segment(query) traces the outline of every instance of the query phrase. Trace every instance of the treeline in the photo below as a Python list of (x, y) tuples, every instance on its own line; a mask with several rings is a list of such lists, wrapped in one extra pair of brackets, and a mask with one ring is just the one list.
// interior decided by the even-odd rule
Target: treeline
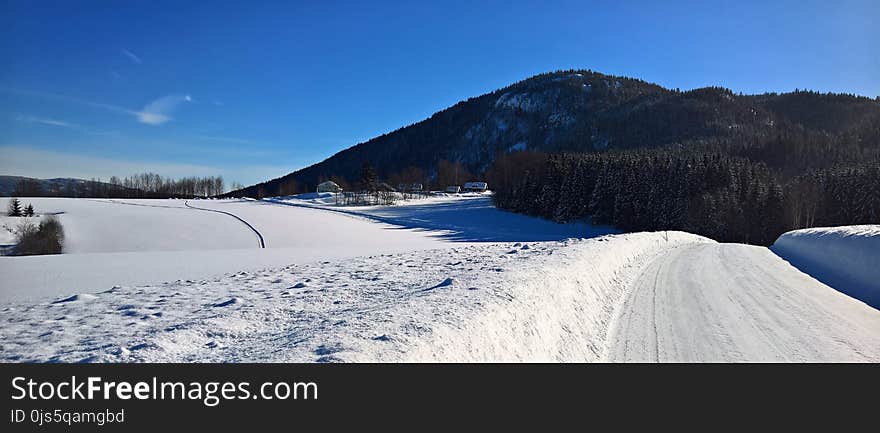
[(211, 197), (225, 193), (225, 184), (222, 176), (192, 177), (187, 177), (176, 179), (159, 175), (155, 173), (143, 173), (123, 178), (111, 177), (109, 181), (110, 184), (148, 196), (187, 197)]
[(784, 231), (818, 225), (842, 225), (880, 222), (880, 177), (878, 161), (847, 168), (818, 170), (785, 182), (764, 163), (720, 153), (678, 149), (654, 149), (584, 154), (559, 154), (519, 153), (500, 157), (486, 175), (495, 191), (495, 199), (497, 207), (563, 222), (582, 220), (611, 225), (627, 231), (683, 230), (722, 241), (769, 245)]

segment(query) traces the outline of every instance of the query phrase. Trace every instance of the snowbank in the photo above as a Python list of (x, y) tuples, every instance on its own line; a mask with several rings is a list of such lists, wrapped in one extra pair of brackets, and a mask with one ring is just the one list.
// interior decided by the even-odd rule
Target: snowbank
[(860, 225), (796, 230), (785, 233), (779, 237), (770, 249), (804, 272), (840, 291), (863, 301), (876, 308), (880, 308), (880, 225)]
[(403, 359), (407, 361), (474, 362), (578, 362), (601, 361), (608, 351), (607, 336), (610, 325), (634, 280), (647, 265), (657, 258), (682, 245), (715, 241), (699, 236), (682, 232), (642, 233), (609, 236), (565, 243), (565, 247), (553, 250), (545, 263), (516, 272), (504, 284), (504, 296), (487, 305), (477, 313), (458, 317), (454, 310), (442, 318), (440, 325), (433, 328), (430, 336), (408, 351)]

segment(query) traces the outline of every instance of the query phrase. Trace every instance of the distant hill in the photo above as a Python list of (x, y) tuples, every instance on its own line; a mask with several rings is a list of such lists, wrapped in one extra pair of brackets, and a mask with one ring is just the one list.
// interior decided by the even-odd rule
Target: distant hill
[(413, 167), (433, 178), (442, 160), (459, 163), (472, 173), (484, 173), (498, 156), (522, 151), (557, 152), (596, 152), (640, 148), (709, 146), (733, 155), (765, 163), (781, 175), (790, 176), (817, 169), (875, 158), (880, 154), (880, 100), (852, 95), (798, 91), (780, 94), (742, 95), (718, 86), (684, 91), (669, 89), (637, 79), (607, 75), (587, 70), (570, 70), (542, 74), (489, 93), (463, 101), (424, 120), (344, 150), (321, 162), (278, 178), (229, 193), (250, 196), (277, 195), (284, 190), (311, 191), (321, 180), (331, 178), (352, 183), (358, 182), (364, 161), (368, 161), (376, 168), (380, 178), (387, 178)]
[[(68, 178), (38, 179), (29, 177), (0, 175), (0, 196), (50, 196), (67, 197), (106, 196), (107, 191), (117, 195), (135, 190), (107, 183), (82, 179)], [(98, 190), (103, 194), (94, 194)]]

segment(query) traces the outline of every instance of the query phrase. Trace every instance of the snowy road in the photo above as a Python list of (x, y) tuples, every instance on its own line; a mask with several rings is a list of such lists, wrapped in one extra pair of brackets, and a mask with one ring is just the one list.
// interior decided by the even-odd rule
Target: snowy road
[(609, 332), (607, 357), (609, 361), (661, 362), (742, 361), (880, 361), (880, 312), (821, 283), (794, 268), (765, 248), (738, 244), (693, 244), (680, 247), (654, 261), (643, 270), (633, 286)]

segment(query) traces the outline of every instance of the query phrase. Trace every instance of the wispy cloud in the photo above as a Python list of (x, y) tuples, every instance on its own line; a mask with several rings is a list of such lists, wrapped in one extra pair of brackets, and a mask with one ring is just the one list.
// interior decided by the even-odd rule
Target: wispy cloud
[(121, 53), (127, 57), (133, 62), (137, 64), (142, 64), (143, 62), (141, 58), (127, 49), (123, 49), (122, 48)]
[(84, 100), (79, 98), (47, 92), (17, 89), (4, 88), (0, 87), (0, 91), (6, 91), (19, 94), (34, 96), (47, 99), (72, 103), (98, 108), (122, 114), (130, 115), (140, 122), (151, 125), (160, 125), (173, 119), (170, 115), (178, 105), (184, 102), (192, 102), (193, 100), (190, 95), (179, 95), (175, 94), (163, 96), (149, 103), (141, 110), (132, 110), (127, 108), (109, 104)]
[(141, 111), (137, 113), (137, 117), (140, 122), (152, 125), (159, 125), (171, 120), (170, 114), (178, 105), (184, 102), (192, 102), (190, 95), (169, 95), (158, 98), (146, 105)]
[(224, 103), (221, 101), (216, 100), (212, 103), (216, 106), (224, 106)]
[(79, 128), (79, 125), (64, 121), (49, 118), (45, 118), (30, 116), (17, 116), (16, 120), (24, 122), (32, 123), (36, 123), (53, 126), (59, 127), (72, 128)]

